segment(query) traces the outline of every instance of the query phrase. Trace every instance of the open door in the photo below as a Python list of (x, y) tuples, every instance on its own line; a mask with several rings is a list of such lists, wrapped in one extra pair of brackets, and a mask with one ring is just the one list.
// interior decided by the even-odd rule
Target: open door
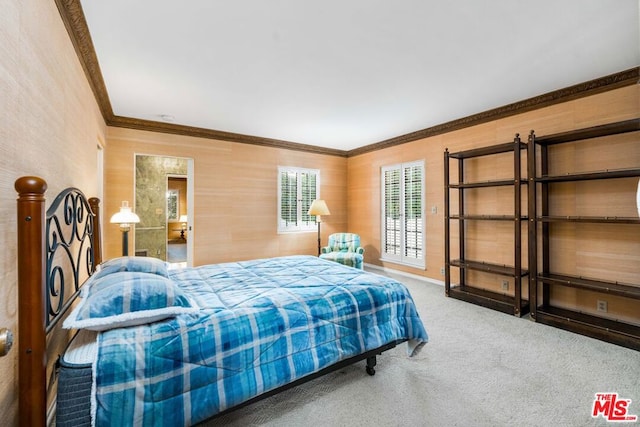
[(179, 266), (193, 266), (193, 229), (192, 225), (193, 197), (193, 159), (187, 158), (136, 154), (135, 159), (136, 168), (135, 185), (135, 210), (140, 218), (140, 223), (135, 226), (134, 246), (136, 255), (155, 257)]

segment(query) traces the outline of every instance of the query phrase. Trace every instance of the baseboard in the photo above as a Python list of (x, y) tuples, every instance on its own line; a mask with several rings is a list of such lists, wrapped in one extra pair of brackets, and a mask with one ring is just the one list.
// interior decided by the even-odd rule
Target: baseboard
[(390, 268), (367, 263), (363, 263), (365, 267), (375, 270), (380, 270), (389, 273), (407, 277), (418, 280), (430, 283), (444, 287), (444, 281), (440, 281), (435, 279), (430, 278)]

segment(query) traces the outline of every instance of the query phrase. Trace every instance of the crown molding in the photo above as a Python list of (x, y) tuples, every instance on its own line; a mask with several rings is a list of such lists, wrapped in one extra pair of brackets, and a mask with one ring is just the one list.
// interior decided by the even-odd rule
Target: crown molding
[(347, 152), (343, 150), (333, 149), (274, 139), (221, 131), (204, 128), (195, 127), (119, 116), (114, 116), (111, 120), (107, 122), (108, 126), (125, 128), (179, 135), (255, 145), (321, 154), (343, 157), (347, 157)]
[(93, 92), (103, 117), (106, 123), (113, 118), (113, 113), (108, 94), (100, 68), (95, 50), (88, 28), (84, 14), (79, 0), (55, 0), (61, 17), (77, 55), (86, 77)]
[(422, 139), (526, 112), (532, 110), (592, 95), (621, 87), (640, 83), (640, 66), (614, 74), (562, 89), (473, 115), (389, 139), (348, 151), (327, 148), (274, 139), (161, 122), (118, 116), (114, 115), (84, 14), (79, 0), (55, 0), (62, 19), (94, 95), (106, 124), (111, 126), (197, 137), (278, 148), (343, 157), (350, 157)]
[(558, 90), (476, 114), (421, 130), (348, 151), (348, 157), (354, 156), (438, 135), (500, 119), (530, 111), (611, 90), (622, 87), (640, 83), (640, 67), (636, 67), (627, 70)]

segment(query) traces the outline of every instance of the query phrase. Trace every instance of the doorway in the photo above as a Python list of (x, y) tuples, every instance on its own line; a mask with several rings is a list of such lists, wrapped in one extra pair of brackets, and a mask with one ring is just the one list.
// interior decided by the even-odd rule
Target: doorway
[(135, 255), (155, 257), (168, 262), (177, 267), (193, 265), (193, 244), (194, 230), (192, 225), (193, 199), (193, 159), (167, 156), (135, 154), (136, 171), (135, 176), (135, 210), (140, 218), (140, 223), (136, 225), (134, 243)]
[(187, 229), (187, 179), (186, 175), (167, 175), (167, 233), (166, 240), (167, 244), (166, 253), (166, 261), (172, 264), (179, 264), (187, 262), (187, 238), (189, 233)]

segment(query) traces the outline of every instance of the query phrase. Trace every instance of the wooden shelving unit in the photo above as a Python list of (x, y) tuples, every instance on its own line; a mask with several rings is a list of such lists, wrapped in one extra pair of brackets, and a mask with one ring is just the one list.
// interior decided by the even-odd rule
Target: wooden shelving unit
[[(451, 153), (445, 150), (444, 157), (445, 207), (445, 292), (447, 296), (483, 306), (513, 315), (520, 316), (528, 312), (528, 301), (522, 298), (522, 279), (529, 274), (522, 266), (521, 260), (522, 254), (522, 239), (521, 222), (524, 218), (521, 214), (521, 185), (528, 183), (521, 180), (521, 152), (527, 148), (517, 134), (512, 142)], [(497, 264), (480, 260), (471, 260), (466, 257), (466, 239), (465, 224), (474, 221), (497, 221), (513, 223), (513, 264), (507, 265)], [(478, 188), (513, 186), (513, 215), (470, 215), (465, 213), (465, 194)], [(513, 153), (513, 177), (509, 179), (465, 182), (465, 161), (475, 158), (496, 155), (502, 153)], [(466, 283), (469, 270), (509, 277), (514, 284), (513, 295), (488, 290)], [(451, 259), (451, 222), (458, 222), (459, 238), (459, 258)], [(450, 177), (450, 160), (457, 160), (458, 182), (452, 183)], [(458, 213), (452, 215), (450, 198), (452, 190), (458, 192)], [(451, 267), (459, 269), (459, 282), (456, 286), (451, 283)]]
[[(584, 310), (553, 306), (551, 295), (552, 289), (558, 287), (572, 288), (582, 292), (589, 291), (603, 295), (603, 300), (608, 295), (629, 299), (630, 304), (640, 304), (640, 283), (624, 283), (555, 272), (551, 268), (552, 252), (554, 248), (554, 227), (558, 224), (573, 223), (578, 231), (587, 224), (602, 224), (605, 235), (611, 224), (623, 224), (629, 227), (629, 233), (640, 233), (640, 221), (639, 217), (617, 216), (550, 215), (554, 207), (550, 193), (554, 184), (587, 181), (617, 180), (640, 177), (640, 160), (635, 167), (620, 169), (608, 169), (589, 172), (570, 172), (556, 175), (549, 173), (555, 158), (548, 148), (554, 145), (568, 143), (583, 144), (575, 150), (584, 150), (583, 141), (640, 131), (640, 118), (601, 126), (592, 127), (550, 136), (537, 137), (533, 131), (529, 137), (527, 158), (529, 182), (528, 189), (529, 233), (529, 295), (531, 316), (536, 321), (634, 349), (640, 350), (640, 326), (627, 321), (622, 321)], [(615, 241), (604, 241), (615, 246)], [(608, 138), (602, 143), (607, 144)]]

